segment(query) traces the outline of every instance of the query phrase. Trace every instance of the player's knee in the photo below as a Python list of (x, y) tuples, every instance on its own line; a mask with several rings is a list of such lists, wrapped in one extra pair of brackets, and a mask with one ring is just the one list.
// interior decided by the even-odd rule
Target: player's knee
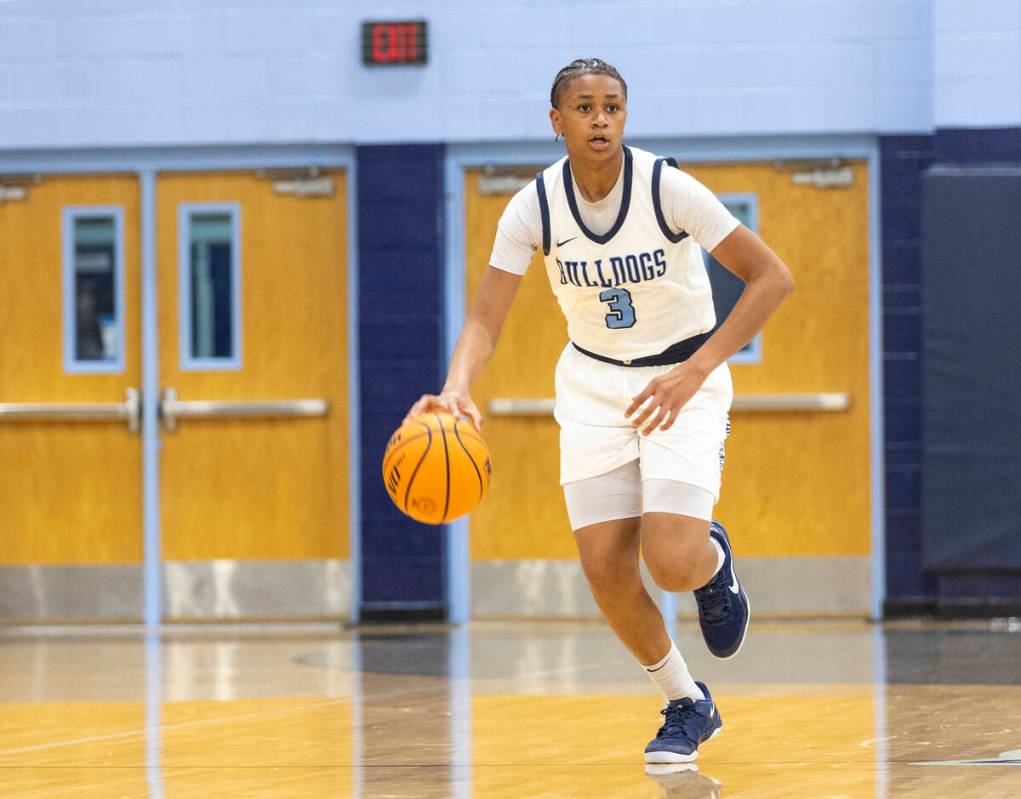
[(697, 562), (693, 551), (689, 557), (680, 556), (674, 551), (669, 557), (646, 553), (646, 565), (653, 580), (660, 589), (672, 592), (685, 592), (699, 588), (698, 581)]

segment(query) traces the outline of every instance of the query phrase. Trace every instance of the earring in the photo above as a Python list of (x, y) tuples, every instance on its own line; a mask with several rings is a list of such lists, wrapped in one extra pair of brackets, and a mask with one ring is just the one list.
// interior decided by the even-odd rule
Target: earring
[(554, 139), (555, 142), (558, 143), (562, 140), (562, 135), (561, 133), (557, 133)]

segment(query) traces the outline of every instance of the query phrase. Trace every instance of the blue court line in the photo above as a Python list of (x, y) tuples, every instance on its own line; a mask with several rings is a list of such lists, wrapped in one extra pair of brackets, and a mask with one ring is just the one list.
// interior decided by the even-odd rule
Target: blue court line
[(470, 629), (465, 625), (460, 625), (448, 631), (448, 675), (450, 714), (451, 765), (452, 799), (470, 799), (472, 795), (472, 742), (473, 738), (472, 717), (471, 654)]
[(145, 725), (146, 755), (146, 775), (150, 799), (163, 799), (164, 793), (162, 766), (162, 709), (163, 689), (162, 642), (158, 633), (150, 631), (145, 634), (146, 702)]
[(351, 655), (350, 673), (351, 681), (351, 702), (352, 762), (354, 766), (352, 778), (352, 798), (361, 799), (365, 781), (364, 768), (364, 738), (363, 733), (364, 715), (363, 655), (359, 632), (352, 631), (350, 635)]
[(886, 700), (887, 684), (887, 655), (885, 631), (881, 624), (874, 624), (873, 629), (873, 673), (872, 677), (874, 696), (874, 758), (877, 765), (876, 776), (875, 799), (887, 799), (889, 788), (889, 744), (887, 740), (887, 704)]

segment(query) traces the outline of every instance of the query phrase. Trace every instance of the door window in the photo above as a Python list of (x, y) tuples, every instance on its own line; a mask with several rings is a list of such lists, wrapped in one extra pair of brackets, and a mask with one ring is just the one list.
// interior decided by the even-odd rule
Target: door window
[[(744, 283), (703, 249), (704, 258), (710, 279), (718, 326), (723, 323), (735, 305), (744, 287)], [(717, 197), (738, 220), (753, 231), (758, 232), (757, 196), (753, 194), (722, 194)], [(751, 341), (729, 359), (729, 363), (760, 363), (762, 358), (760, 333)]]
[(119, 373), (124, 369), (123, 270), (123, 213), (120, 207), (65, 207), (63, 214), (63, 342), (65, 371), (69, 373)]
[(179, 248), (181, 365), (184, 370), (210, 370), (241, 369), (240, 326), (240, 210), (236, 204), (184, 204), (180, 206), (180, 239)]

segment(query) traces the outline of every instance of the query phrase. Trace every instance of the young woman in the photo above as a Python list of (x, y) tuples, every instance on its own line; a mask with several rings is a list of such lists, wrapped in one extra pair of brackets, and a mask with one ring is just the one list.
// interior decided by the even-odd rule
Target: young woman
[[(664, 722), (644, 751), (648, 763), (693, 761), (699, 745), (721, 729), (720, 715), (706, 685), (692, 678), (639, 574), (639, 551), (656, 583), (666, 591), (695, 591), (703, 634), (710, 651), (721, 659), (735, 655), (743, 642), (749, 618), (748, 600), (737, 579), (727, 532), (710, 517), (718, 497), (732, 387), (726, 360), (753, 338), (794, 285), (786, 266), (753, 232), (741, 225), (706, 188), (664, 159), (623, 144), (628, 87), (615, 68), (598, 59), (579, 59), (559, 72), (552, 86), (550, 119), (556, 136), (563, 136), (568, 154), (512, 199), (501, 218), (489, 266), (461, 333), (440, 395), (423, 395), (408, 412), (410, 417), (431, 409), (444, 409), (481, 427), (481, 414), (469, 395), (471, 383), (491, 355), (521, 279), (536, 249), (542, 249), (551, 286), (567, 319), (569, 339), (556, 368), (556, 418), (561, 428), (561, 481), (583, 568), (597, 603), (612, 629), (665, 695)], [(747, 285), (728, 318), (717, 328), (702, 246)]]

